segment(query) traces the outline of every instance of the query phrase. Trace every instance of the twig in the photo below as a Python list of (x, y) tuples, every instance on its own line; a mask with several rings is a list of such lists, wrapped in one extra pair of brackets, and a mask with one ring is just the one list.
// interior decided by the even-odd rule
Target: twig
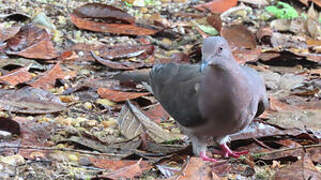
[(272, 150), (272, 148), (271, 148), (261, 141), (260, 142), (257, 138), (253, 137), (252, 138), (253, 140), (261, 146), (267, 149)]
[(8, 146), (4, 145), (6, 146), (0, 146), (0, 149), (5, 148), (10, 149), (8, 148), (13, 149), (27, 149), (42, 150), (59, 151), (67, 151), (76, 152), (84, 154), (98, 155), (109, 156), (119, 156), (116, 154), (110, 153), (106, 153), (94, 152), (82, 150), (78, 150), (67, 148), (58, 148), (44, 147), (28, 146)]
[(289, 148), (280, 149), (272, 151), (260, 153), (253, 153), (252, 156), (256, 159), (262, 156), (264, 156), (270, 154), (281, 152), (293, 150), (300, 149), (304, 149), (316, 147), (321, 147), (321, 143), (317, 144), (307, 145), (301, 147), (297, 147)]

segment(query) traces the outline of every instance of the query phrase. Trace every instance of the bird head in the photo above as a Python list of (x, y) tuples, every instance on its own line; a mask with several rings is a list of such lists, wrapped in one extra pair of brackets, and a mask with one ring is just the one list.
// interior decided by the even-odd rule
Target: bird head
[(222, 61), (225, 61), (229, 59), (233, 58), (230, 48), (227, 41), (223, 37), (219, 36), (212, 36), (214, 37), (209, 37), (203, 40), (202, 53), (201, 71), (202, 71), (208, 66), (214, 66), (218, 64), (222, 63)]

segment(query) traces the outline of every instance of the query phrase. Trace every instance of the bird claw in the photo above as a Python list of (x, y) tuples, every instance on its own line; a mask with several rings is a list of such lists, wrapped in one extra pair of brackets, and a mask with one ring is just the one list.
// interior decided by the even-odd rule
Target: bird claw
[(203, 161), (207, 161), (215, 163), (216, 161), (217, 163), (217, 160), (209, 157), (206, 155), (206, 152), (200, 152), (200, 157)]
[(245, 151), (234, 152), (234, 151), (229, 152), (225, 153), (227, 156), (227, 157), (231, 157), (238, 158), (242, 155), (248, 154), (248, 151), (245, 150)]
[(239, 158), (240, 156), (248, 153), (248, 151), (241, 151), (239, 152), (233, 151), (225, 144), (224, 144), (220, 145), (220, 146), (222, 150), (220, 151), (215, 150), (214, 153), (216, 153), (220, 154), (226, 158), (230, 157)]

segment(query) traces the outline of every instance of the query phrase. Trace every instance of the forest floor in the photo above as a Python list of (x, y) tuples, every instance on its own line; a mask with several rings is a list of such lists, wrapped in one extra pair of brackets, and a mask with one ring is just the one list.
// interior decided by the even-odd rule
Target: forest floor
[[(212, 1), (184, 0), (115, 0), (100, 1), (52, 0), (0, 0), (0, 179), (263, 179), (321, 179), (321, 4), (319, 0), (289, 0), (285, 1), (255, 0), (216, 0)], [(220, 34), (227, 39), (237, 61), (257, 70), (264, 79), (270, 102), (270, 107), (246, 129), (239, 133), (232, 135), (230, 145), (233, 150), (249, 149), (249, 153), (238, 159), (226, 159), (218, 155), (213, 155), (220, 163), (205, 162), (193, 155), (188, 137), (182, 134), (174, 121), (142, 84), (131, 82), (120, 82), (109, 78), (120, 71), (148, 71), (154, 64), (171, 62), (182, 63), (199, 63), (201, 56), (200, 48), (203, 38)], [(208, 149), (213, 150), (216, 145), (211, 145)]]

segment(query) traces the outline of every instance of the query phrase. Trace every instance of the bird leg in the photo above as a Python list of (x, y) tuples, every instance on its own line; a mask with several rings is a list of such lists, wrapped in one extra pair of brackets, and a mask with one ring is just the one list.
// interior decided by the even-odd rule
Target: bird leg
[(217, 162), (217, 160), (209, 157), (206, 155), (206, 151), (202, 151), (201, 153), (200, 151), (200, 158), (204, 161), (215, 162), (213, 163)]
[(207, 138), (203, 137), (191, 136), (193, 151), (195, 155), (200, 156), (200, 157), (203, 161), (216, 162), (218, 161), (214, 159), (209, 157), (206, 155), (207, 149)]
[(240, 156), (248, 153), (248, 151), (241, 151), (239, 152), (233, 151), (227, 146), (227, 142), (231, 141), (230, 140), (228, 136), (224, 136), (226, 137), (218, 138), (219, 145), (221, 149), (222, 150), (214, 150), (214, 154), (215, 153), (219, 154), (226, 158), (230, 157), (239, 158)]
[(248, 153), (248, 151), (241, 151), (239, 152), (233, 151), (228, 147), (226, 143), (222, 144), (220, 144), (221, 149), (222, 149), (220, 154), (224, 156), (226, 158), (230, 157), (239, 158), (240, 156)]

